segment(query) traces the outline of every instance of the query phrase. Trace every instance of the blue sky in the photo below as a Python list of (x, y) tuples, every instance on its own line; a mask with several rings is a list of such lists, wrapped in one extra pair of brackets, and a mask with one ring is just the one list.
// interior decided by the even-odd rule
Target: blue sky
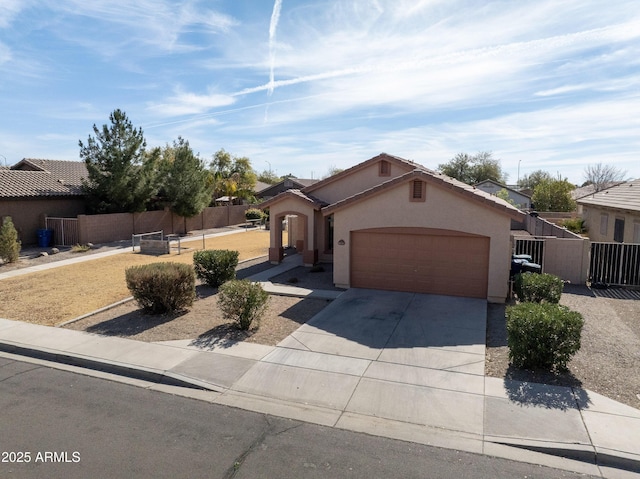
[(512, 181), (540, 168), (582, 184), (585, 166), (602, 162), (627, 171), (627, 177), (640, 178), (640, 3), (636, 0), (507, 0), (503, 1), (409, 0), (275, 0), (135, 0), (2, 0), (0, 7), (0, 162), (14, 163), (25, 157), (79, 160), (78, 140), (85, 141), (94, 126), (108, 123), (108, 114), (116, 108), (124, 110), (136, 127), (142, 127), (149, 146), (162, 146), (182, 135), (205, 160), (221, 147), (237, 156), (249, 156), (255, 169), (306, 177), (323, 177), (331, 167), (347, 168), (384, 151), (435, 168), (460, 152), (493, 151)]

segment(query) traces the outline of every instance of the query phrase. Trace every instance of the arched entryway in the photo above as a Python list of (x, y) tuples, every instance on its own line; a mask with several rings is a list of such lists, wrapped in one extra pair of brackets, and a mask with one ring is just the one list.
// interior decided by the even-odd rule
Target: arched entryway
[[(295, 211), (281, 211), (276, 214), (272, 214), (270, 221), (271, 235), (271, 246), (269, 249), (269, 261), (275, 264), (280, 263), (284, 257), (283, 235), (284, 225), (288, 223), (289, 227), (287, 233), (289, 236), (287, 244), (296, 248), (297, 252), (303, 256), (303, 263), (306, 265), (312, 265), (318, 262), (318, 251), (310, 241), (309, 226), (309, 217), (305, 214)], [(290, 217), (290, 221), (285, 220)]]

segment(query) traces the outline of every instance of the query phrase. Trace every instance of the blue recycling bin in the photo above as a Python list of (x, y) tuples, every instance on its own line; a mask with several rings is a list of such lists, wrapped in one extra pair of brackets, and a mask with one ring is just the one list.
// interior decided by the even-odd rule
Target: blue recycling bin
[(47, 247), (51, 244), (53, 236), (53, 230), (47, 229), (39, 229), (37, 230), (38, 242), (38, 246), (41, 247)]

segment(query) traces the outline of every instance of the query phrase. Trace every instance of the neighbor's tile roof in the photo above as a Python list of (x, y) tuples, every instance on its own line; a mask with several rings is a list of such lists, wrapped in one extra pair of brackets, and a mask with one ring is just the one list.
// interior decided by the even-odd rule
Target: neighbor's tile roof
[(257, 206), (262, 209), (269, 207), (273, 204), (281, 201), (287, 198), (295, 198), (304, 200), (304, 201), (312, 204), (314, 208), (318, 210), (323, 207), (328, 205), (328, 203), (317, 198), (311, 195), (304, 193), (298, 189), (289, 189), (266, 201)]
[(88, 175), (84, 162), (72, 161), (31, 159), (23, 159), (9, 169), (0, 169), (0, 198), (27, 198), (61, 196), (75, 196), (82, 195), (82, 179)]
[(628, 182), (626, 182), (587, 196), (577, 200), (578, 204), (597, 206), (607, 208), (631, 211), (640, 211), (640, 179), (636, 179)]

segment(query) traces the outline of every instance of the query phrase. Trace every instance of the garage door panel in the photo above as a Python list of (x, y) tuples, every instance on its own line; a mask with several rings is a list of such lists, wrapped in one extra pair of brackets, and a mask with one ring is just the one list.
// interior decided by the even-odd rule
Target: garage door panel
[(351, 286), (358, 287), (486, 298), (489, 256), (489, 238), (475, 236), (411, 234), (405, 228), (399, 233), (390, 228), (387, 232), (353, 232), (351, 242)]

